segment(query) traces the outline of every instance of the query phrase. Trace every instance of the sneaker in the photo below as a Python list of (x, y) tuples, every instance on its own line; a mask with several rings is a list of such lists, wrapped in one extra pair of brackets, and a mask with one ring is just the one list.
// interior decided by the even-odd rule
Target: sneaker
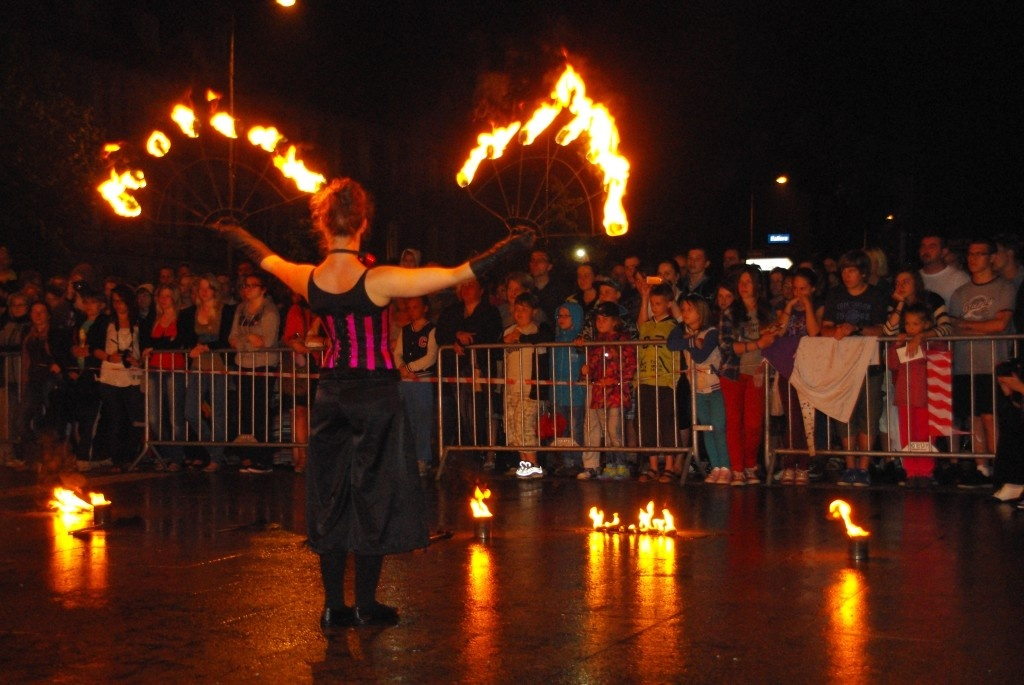
[(543, 478), (543, 469), (539, 466), (527, 461), (521, 461), (517, 470), (516, 471), (516, 476), (521, 479), (526, 479)]
[(740, 471), (732, 471), (731, 475), (731, 479), (730, 486), (744, 486), (746, 483), (745, 476), (744, 472)]
[(855, 473), (855, 478), (852, 484), (856, 487), (869, 487), (871, 484), (871, 478), (867, 469), (858, 469)]
[(259, 474), (267, 474), (272, 473), (273, 469), (270, 465), (260, 465), (254, 464), (246, 468), (240, 470), (240, 473)]
[(709, 475), (705, 478), (704, 482), (710, 484), (717, 484), (722, 470), (720, 467), (716, 467), (711, 470)]
[(799, 469), (799, 468), (795, 470), (794, 485), (808, 485), (810, 480), (809, 470), (805, 469)]
[(841, 475), (837, 483), (840, 486), (851, 486), (857, 481), (857, 471), (854, 469), (845, 469)]
[(795, 484), (795, 470), (791, 468), (787, 468), (782, 471), (781, 475), (778, 480), (780, 484)]
[(744, 479), (746, 485), (757, 485), (761, 483), (761, 481), (757, 474), (756, 469), (750, 468), (744, 470)]
[(173, 462), (168, 465), (166, 470), (169, 472), (178, 472), (182, 470), (182, 465), (176, 462)]
[(212, 473), (216, 472), (220, 470), (220, 464), (216, 462), (211, 462), (203, 468), (203, 471), (207, 473)]
[(730, 485), (732, 478), (732, 472), (728, 468), (724, 467), (719, 467), (720, 469), (718, 478), (714, 484), (721, 485)]
[(590, 468), (582, 470), (576, 477), (579, 480), (587, 480), (596, 479), (599, 477), (599, 473), (597, 469)]
[(615, 474), (614, 479), (622, 481), (631, 479), (631, 474), (628, 466), (624, 464), (620, 464), (615, 467)]
[(617, 471), (617, 467), (614, 465), (606, 465), (601, 472), (598, 478), (602, 480), (611, 480), (615, 479)]
[(964, 472), (956, 486), (961, 489), (981, 489), (993, 487), (992, 480), (976, 469)]
[(1024, 493), (1024, 485), (1016, 484), (1006, 483), (990, 496), (994, 499), (1003, 502), (1008, 502), (1019, 499)]

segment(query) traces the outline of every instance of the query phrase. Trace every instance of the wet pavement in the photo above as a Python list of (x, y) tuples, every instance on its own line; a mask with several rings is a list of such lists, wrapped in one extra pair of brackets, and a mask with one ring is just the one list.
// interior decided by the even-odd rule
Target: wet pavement
[[(1024, 513), (977, 493), (905, 491), (893, 486), (850, 491), (831, 486), (745, 488), (546, 479), (522, 482), (490, 477), (491, 541), (479, 541), (469, 505), (474, 475), (465, 471), (427, 486), (430, 528), (453, 533), (425, 551), (391, 557), (385, 563), (379, 598), (403, 612), (399, 626), (349, 629), (327, 641), (317, 627), (322, 601), (315, 556), (303, 546), (303, 477), (282, 470), (265, 476), (231, 473), (131, 474), (90, 478), (85, 489), (104, 493), (112, 502), (111, 523), (90, 532), (91, 516), (68, 520), (42, 510), (46, 497), (30, 486), (0, 487), (0, 679), (10, 683), (185, 682), (633, 683), (1016, 682), (1024, 670)], [(679, 531), (675, 538), (590, 533), (589, 507), (633, 521), (650, 500), (672, 512)], [(854, 521), (870, 531), (869, 562), (852, 562), (841, 524), (827, 517), (828, 504), (839, 496), (852, 504)]]

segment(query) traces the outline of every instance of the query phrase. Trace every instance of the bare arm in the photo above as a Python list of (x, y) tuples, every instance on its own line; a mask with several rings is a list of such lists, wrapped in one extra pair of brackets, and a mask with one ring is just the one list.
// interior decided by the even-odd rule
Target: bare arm
[(370, 299), (378, 304), (384, 304), (394, 297), (410, 297), (426, 295), (452, 286), (475, 277), (468, 262), (452, 268), (437, 267), (407, 268), (392, 266), (382, 266), (371, 269), (366, 278), (366, 289)]
[(263, 259), (260, 263), (260, 267), (280, 280), (293, 291), (298, 293), (308, 301), (308, 283), (313, 266), (308, 264), (301, 264), (290, 262), (275, 254), (271, 254)]

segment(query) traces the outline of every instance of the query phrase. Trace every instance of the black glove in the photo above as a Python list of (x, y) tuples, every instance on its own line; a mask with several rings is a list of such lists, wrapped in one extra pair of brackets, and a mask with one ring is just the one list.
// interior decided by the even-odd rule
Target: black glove
[(222, 219), (209, 225), (228, 241), (231, 246), (242, 253), (258, 267), (266, 257), (275, 254), (267, 245), (240, 226), (232, 221)]
[(511, 229), (510, 235), (495, 244), (485, 252), (470, 259), (469, 264), (474, 276), (479, 277), (491, 269), (505, 256), (528, 249), (533, 246), (536, 239), (536, 232), (533, 228), (522, 225), (517, 225)]

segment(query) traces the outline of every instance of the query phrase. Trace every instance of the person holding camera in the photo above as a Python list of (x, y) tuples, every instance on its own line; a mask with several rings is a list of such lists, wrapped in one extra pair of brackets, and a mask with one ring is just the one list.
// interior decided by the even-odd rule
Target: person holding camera
[(140, 330), (134, 306), (136, 300), (130, 288), (120, 284), (111, 291), (112, 317), (106, 328), (106, 337), (104, 350), (96, 352), (101, 361), (98, 381), (104, 419), (100, 424), (104, 429), (101, 443), (105, 448), (116, 472), (126, 469), (131, 463), (136, 454), (137, 441), (125, 439), (132, 431), (133, 422), (141, 420), (143, 415), (143, 396), (140, 391), (141, 374), (140, 355)]

